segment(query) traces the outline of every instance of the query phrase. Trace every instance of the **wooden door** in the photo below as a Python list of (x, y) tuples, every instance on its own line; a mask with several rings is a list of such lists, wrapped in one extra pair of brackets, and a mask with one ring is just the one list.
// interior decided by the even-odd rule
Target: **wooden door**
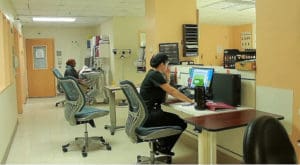
[(28, 85), (28, 96), (31, 97), (49, 97), (54, 96), (56, 95), (55, 80), (54, 76), (52, 72), (52, 68), (54, 67), (54, 40), (52, 39), (27, 39), (26, 42), (27, 69)]
[(23, 100), (22, 102), (23, 94), (23, 89), (22, 76), (21, 71), (22, 73), (22, 68), (20, 66), (20, 58), (21, 56), (20, 52), (20, 47), (21, 47), (19, 43), (20, 43), (21, 37), (16, 28), (14, 28), (14, 58), (16, 58), (18, 59), (18, 63), (19, 64), (15, 65), (15, 74), (17, 95), (17, 104), (18, 112), (19, 114), (23, 113)]

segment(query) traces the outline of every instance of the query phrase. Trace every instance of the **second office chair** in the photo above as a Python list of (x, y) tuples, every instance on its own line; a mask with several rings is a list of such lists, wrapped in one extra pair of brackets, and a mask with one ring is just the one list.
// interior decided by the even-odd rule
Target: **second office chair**
[(89, 150), (103, 146), (105, 146), (107, 150), (111, 150), (111, 146), (106, 142), (102, 136), (88, 137), (87, 124), (92, 125), (90, 126), (95, 127), (94, 119), (108, 115), (109, 111), (91, 107), (85, 105), (85, 97), (83, 93), (80, 89), (75, 79), (71, 77), (64, 78), (59, 78), (59, 82), (64, 90), (66, 99), (64, 114), (65, 114), (65, 118), (69, 123), (69, 124), (73, 126), (77, 125), (84, 124), (85, 128), (84, 137), (76, 137), (74, 141), (62, 146), (62, 150), (67, 153), (69, 146), (78, 146), (81, 148), (83, 157), (86, 157)]

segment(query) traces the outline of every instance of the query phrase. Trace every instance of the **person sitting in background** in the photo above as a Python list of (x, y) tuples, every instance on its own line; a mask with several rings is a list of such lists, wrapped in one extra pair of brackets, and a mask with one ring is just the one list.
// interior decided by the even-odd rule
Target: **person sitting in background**
[(66, 69), (64, 73), (64, 77), (70, 76), (75, 78), (78, 82), (80, 86), (83, 91), (87, 91), (89, 86), (88, 85), (86, 80), (85, 79), (81, 79), (80, 80), (79, 75), (75, 68), (76, 67), (76, 63), (75, 59), (68, 59), (66, 62)]
[[(141, 85), (140, 90), (140, 94), (144, 101), (148, 110), (148, 118), (143, 126), (148, 127), (159, 126), (180, 126), (184, 130), (186, 129), (187, 125), (184, 120), (175, 114), (163, 111), (161, 108), (161, 104), (165, 102), (167, 94), (169, 94), (178, 99), (185, 102), (194, 103), (194, 101), (189, 98), (173, 87), (167, 82), (170, 76), (170, 71), (168, 67), (168, 56), (163, 53), (159, 53), (151, 58), (150, 64), (152, 68), (148, 72), (145, 77)], [(180, 135), (175, 135), (160, 139), (156, 142), (154, 147), (158, 150), (157, 151), (164, 154), (173, 155), (171, 151), (177, 140), (181, 136)]]

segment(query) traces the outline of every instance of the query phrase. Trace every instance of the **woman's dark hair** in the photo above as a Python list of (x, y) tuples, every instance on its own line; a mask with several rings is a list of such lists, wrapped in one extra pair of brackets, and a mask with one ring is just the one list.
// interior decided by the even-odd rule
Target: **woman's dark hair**
[(153, 56), (152, 57), (150, 61), (150, 66), (155, 68), (158, 67), (161, 63), (165, 63), (164, 64), (168, 62), (168, 58), (167, 54), (160, 52), (155, 55)]

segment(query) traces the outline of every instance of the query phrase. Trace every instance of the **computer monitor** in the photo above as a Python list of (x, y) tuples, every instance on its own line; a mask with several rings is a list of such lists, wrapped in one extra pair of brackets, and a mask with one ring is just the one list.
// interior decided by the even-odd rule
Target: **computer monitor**
[(85, 65), (90, 68), (94, 67), (93, 66), (93, 57), (86, 57), (84, 60), (84, 65)]
[(203, 84), (205, 88), (206, 92), (209, 92), (211, 87), (214, 71), (214, 68), (202, 68), (192, 67), (191, 69), (190, 67), (189, 87), (193, 89), (196, 86), (201, 85)]

